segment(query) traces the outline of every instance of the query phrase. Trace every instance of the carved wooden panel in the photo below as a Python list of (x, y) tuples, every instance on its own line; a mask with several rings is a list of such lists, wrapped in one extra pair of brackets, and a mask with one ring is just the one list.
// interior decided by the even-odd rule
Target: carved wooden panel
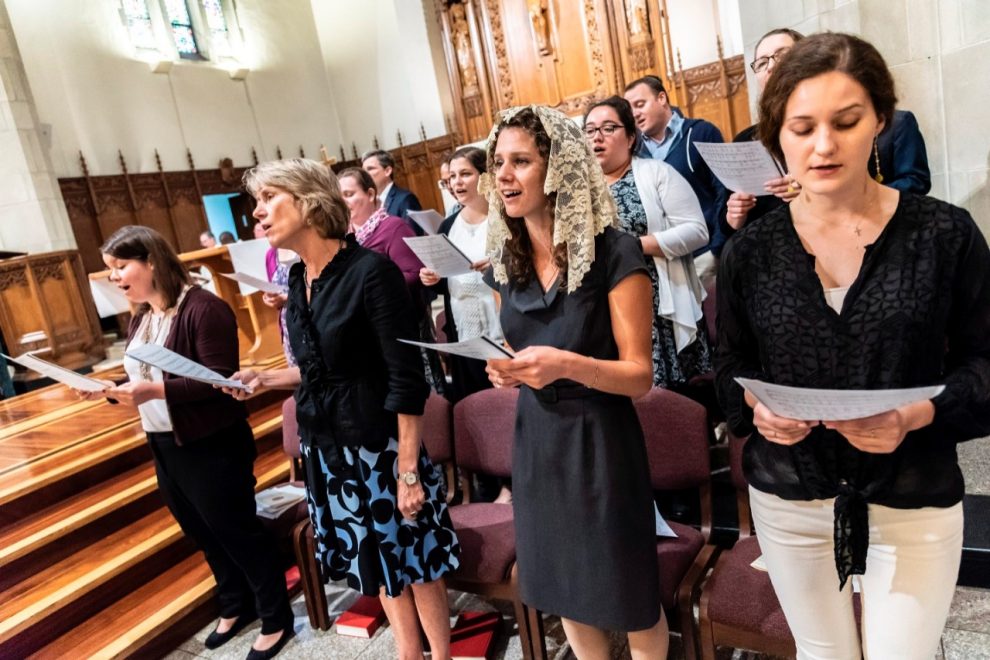
[(532, 103), (549, 105), (569, 114), (579, 114), (590, 101), (613, 93), (617, 85), (608, 11), (604, 0), (485, 0), (483, 15), (485, 19), (484, 32), (490, 57), (495, 63), (495, 74), (492, 81), (499, 108)]
[(613, 38), (618, 55), (617, 62), (619, 81), (616, 92), (620, 93), (629, 82), (647, 75), (656, 75), (665, 81), (669, 79), (667, 59), (664, 44), (664, 30), (663, 9), (659, 3), (646, 0), (610, 0), (611, 15), (614, 21)]
[(57, 362), (69, 368), (77, 368), (95, 363), (104, 357), (100, 331), (88, 284), (85, 279), (79, 253), (74, 250), (37, 254), (0, 261), (0, 330), (12, 355), (16, 356), (29, 351), (41, 351), (41, 357)]
[(732, 58), (718, 61), (693, 68), (680, 73), (676, 77), (676, 83), (681, 91), (682, 107), (686, 114), (693, 117), (702, 117), (719, 127), (728, 142), (734, 135), (751, 124), (744, 59), (741, 54)]

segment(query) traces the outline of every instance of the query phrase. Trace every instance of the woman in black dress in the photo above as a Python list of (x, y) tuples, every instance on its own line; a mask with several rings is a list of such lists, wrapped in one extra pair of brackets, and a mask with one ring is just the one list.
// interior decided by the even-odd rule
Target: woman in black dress
[(313, 161), (295, 159), (262, 164), (246, 173), (245, 186), (258, 202), (253, 216), (259, 219), (272, 246), (296, 251), (302, 260), (290, 269), (286, 320), (291, 346), (299, 367), (264, 371), (244, 370), (232, 376), (257, 390), (261, 387), (294, 389), (310, 511), (317, 542), (317, 557), (325, 579), (345, 579), (351, 588), (380, 598), (393, 630), (400, 658), (422, 658), (421, 626), (436, 658), (449, 657), (449, 614), (443, 575), (458, 566), (459, 547), (448, 513), (440, 470), (430, 462), (421, 444), (422, 416), (428, 391), (418, 350), (397, 340), (417, 336), (411, 299), (399, 267), (385, 256), (359, 245), (348, 229), (348, 211), (331, 170)]
[(540, 610), (560, 615), (571, 646), (579, 658), (609, 658), (607, 630), (628, 632), (633, 658), (666, 658), (668, 629), (660, 607), (653, 504), (642, 432), (631, 399), (648, 391), (652, 382), (650, 281), (637, 239), (614, 228), (616, 209), (599, 167), (579, 127), (564, 115), (544, 107), (528, 106), (503, 111), (488, 141), (488, 171), (481, 184), (490, 201), (488, 249), (493, 263), (485, 278), (497, 292), (504, 335), (517, 357), (487, 363), (495, 387), (520, 386), (513, 457), (513, 482), (519, 582), (523, 601)]

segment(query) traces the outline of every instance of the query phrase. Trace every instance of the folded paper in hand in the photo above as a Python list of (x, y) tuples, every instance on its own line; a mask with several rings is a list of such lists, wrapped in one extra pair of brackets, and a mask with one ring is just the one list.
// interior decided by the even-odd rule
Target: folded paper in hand
[(470, 273), (472, 261), (443, 234), (418, 237), (404, 237), (403, 239), (421, 262), (440, 277), (446, 277)]
[(30, 354), (23, 354), (17, 358), (1, 354), (7, 360), (21, 365), (78, 391), (91, 392), (99, 392), (107, 389), (107, 385), (96, 380), (82, 375), (56, 364), (49, 362)]
[(227, 379), (220, 374), (198, 363), (161, 346), (150, 344), (144, 344), (125, 352), (126, 356), (147, 364), (164, 372), (217, 386), (239, 389), (250, 390), (247, 386), (237, 380)]
[(490, 338), (482, 336), (468, 340), (452, 343), (431, 343), (400, 339), (400, 342), (409, 344), (464, 357), (484, 360), (513, 358), (514, 354), (508, 349), (502, 346)]
[(776, 385), (752, 379), (736, 378), (736, 382), (748, 391), (761, 403), (777, 416), (798, 420), (817, 421), (837, 421), (859, 419), (890, 411), (908, 404), (937, 397), (944, 390), (944, 386), (933, 386), (902, 389), (872, 390), (840, 390), (804, 388)]
[(287, 292), (287, 288), (256, 277), (246, 273), (235, 272), (231, 273), (222, 273), (223, 276), (227, 278), (261, 291), (265, 293), (278, 294), (283, 294)]
[(436, 211), (431, 209), (420, 211), (408, 211), (407, 216), (422, 228), (427, 235), (433, 235), (438, 233), (440, 225), (444, 222), (444, 217)]

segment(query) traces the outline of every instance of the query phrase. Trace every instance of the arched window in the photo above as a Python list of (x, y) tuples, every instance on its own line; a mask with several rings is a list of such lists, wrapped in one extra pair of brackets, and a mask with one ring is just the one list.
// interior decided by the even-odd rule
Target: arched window
[(188, 61), (235, 62), (241, 41), (232, 0), (120, 0), (120, 17), (127, 30), (131, 42), (137, 50), (152, 51), (168, 60), (177, 57)]
[(184, 59), (205, 59), (201, 54), (186, 0), (165, 0), (168, 23), (170, 26), (174, 43), (180, 57)]
[(131, 40), (135, 47), (140, 49), (153, 50), (157, 49), (158, 45), (156, 41), (152, 20), (145, 0), (122, 0), (121, 7), (121, 14)]

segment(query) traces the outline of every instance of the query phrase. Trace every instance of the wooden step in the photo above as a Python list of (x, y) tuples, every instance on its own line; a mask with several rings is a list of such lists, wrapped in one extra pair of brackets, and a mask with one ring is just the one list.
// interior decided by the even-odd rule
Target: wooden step
[[(53, 640), (29, 657), (38, 660), (51, 660), (73, 658), (87, 658), (91, 660), (105, 660), (134, 657), (165, 636), (171, 636), (173, 649), (177, 639), (188, 639), (189, 633), (182, 637), (172, 636), (181, 628), (197, 630), (202, 627), (202, 617), (192, 616), (198, 610), (212, 610), (207, 616), (212, 617), (216, 608), (213, 597), (215, 582), (211, 572), (200, 554), (196, 553), (73, 629)], [(182, 625), (190, 618), (194, 619), (191, 626)]]
[(158, 495), (154, 466), (146, 463), (113, 479), (99, 483), (86, 491), (23, 519), (0, 532), (0, 589), (5, 589), (28, 574), (32, 573), (77, 551), (85, 544), (92, 543), (160, 507), (163, 503)]
[[(36, 650), (54, 635), (62, 634), (124, 593), (117, 593), (122, 583), (141, 584), (161, 573), (189, 552), (190, 546), (170, 514), (162, 508), (12, 586), (0, 594), (0, 657), (21, 657)], [(289, 472), (288, 460), (276, 445), (255, 461), (257, 488), (262, 489), (286, 480)], [(261, 436), (279, 428), (280, 416), (254, 426), (256, 434)]]
[[(127, 408), (103, 403), (89, 411), (85, 428), (103, 429), (90, 432), (72, 429), (79, 437), (66, 444), (64, 436), (62, 450), (40, 453), (35, 458), (0, 473), (0, 529), (76, 495), (94, 484), (111, 478), (151, 459), (146, 438), (135, 412), (131, 409), (130, 417), (120, 417), (116, 411)], [(286, 393), (267, 393), (250, 401), (249, 408), (252, 412), (249, 419), (257, 438), (281, 430), (281, 405)], [(55, 428), (46, 424), (38, 431), (18, 436), (17, 441), (22, 444), (37, 442), (52, 445)], [(71, 433), (63, 427), (60, 434)]]

